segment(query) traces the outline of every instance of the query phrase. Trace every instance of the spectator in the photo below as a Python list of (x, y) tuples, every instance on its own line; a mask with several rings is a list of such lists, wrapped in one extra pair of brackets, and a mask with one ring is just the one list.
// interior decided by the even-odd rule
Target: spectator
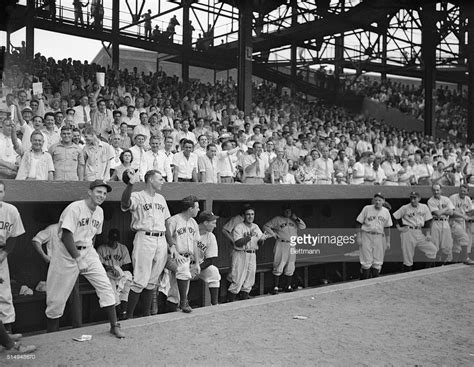
[(16, 178), (16, 180), (53, 180), (54, 167), (51, 155), (43, 150), (44, 138), (41, 132), (36, 131), (31, 134), (31, 150), (25, 152), (22, 157)]
[(88, 181), (101, 180), (110, 180), (110, 166), (114, 156), (113, 152), (109, 144), (98, 139), (97, 134), (91, 126), (84, 129), (85, 145), (83, 149), (85, 167), (84, 180)]
[(192, 151), (194, 147), (194, 143), (190, 140), (185, 139), (183, 142), (183, 151), (175, 154), (173, 158), (174, 175), (173, 182), (197, 182), (198, 164), (198, 157)]
[(66, 126), (62, 126), (60, 135), (61, 140), (49, 148), (49, 152), (52, 158), (54, 169), (54, 180), (67, 181), (82, 181), (84, 177), (84, 169), (85, 163), (82, 148), (72, 142), (72, 129)]
[(206, 149), (206, 154), (198, 157), (198, 162), (199, 182), (210, 183), (220, 183), (220, 175), (217, 168), (217, 160), (216, 156), (217, 152), (217, 148), (215, 144), (209, 144)]
[(112, 175), (110, 180), (113, 181), (123, 181), (123, 173), (128, 170), (133, 170), (131, 164), (133, 161), (133, 156), (131, 151), (129, 150), (124, 150), (126, 151), (122, 151), (119, 157), (121, 164), (115, 168)]
[(160, 150), (160, 140), (156, 137), (153, 136), (150, 141), (151, 150), (145, 152), (146, 167), (146, 171), (155, 170), (159, 172), (165, 182), (172, 182), (173, 178), (171, 168), (168, 157), (165, 152)]

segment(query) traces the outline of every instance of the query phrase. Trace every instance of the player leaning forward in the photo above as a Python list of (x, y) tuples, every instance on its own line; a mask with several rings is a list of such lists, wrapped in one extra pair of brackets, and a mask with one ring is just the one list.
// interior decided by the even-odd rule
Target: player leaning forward
[(371, 274), (374, 277), (378, 277), (383, 263), (385, 251), (390, 245), (389, 229), (392, 225), (392, 220), (388, 209), (383, 206), (385, 200), (381, 192), (374, 195), (373, 204), (365, 206), (357, 218), (357, 226), (361, 226), (357, 237), (360, 247), (361, 279), (368, 279)]
[(115, 308), (115, 293), (108, 278), (105, 270), (96, 251), (93, 246), (95, 236), (101, 233), (104, 219), (103, 211), (100, 206), (105, 200), (107, 193), (111, 191), (111, 187), (101, 180), (95, 180), (89, 186), (88, 197), (84, 200), (76, 201), (68, 205), (61, 215), (59, 221), (60, 235), (63, 245), (54, 251), (48, 271), (47, 280), (47, 306), (46, 311), (48, 332), (57, 331), (59, 327), (59, 319), (62, 315), (68, 298), (79, 274), (83, 275), (94, 287), (99, 298), (99, 304), (105, 310), (111, 325), (110, 332), (120, 339), (125, 337), (117, 320)]
[(139, 175), (132, 171), (128, 172), (129, 181), (121, 199), (121, 207), (123, 211), (130, 211), (132, 215), (131, 229), (136, 232), (133, 244), (132, 258), (133, 272), (133, 280), (129, 291), (127, 317), (132, 318), (141, 293), (143, 292), (144, 316), (149, 316), (153, 297), (153, 291), (159, 283), (159, 278), (166, 264), (168, 247), (165, 235), (165, 222), (170, 216), (167, 204), (164, 198), (159, 192), (164, 181), (160, 173), (154, 169), (145, 173), (145, 189), (141, 191), (132, 193), (133, 184), (139, 181)]

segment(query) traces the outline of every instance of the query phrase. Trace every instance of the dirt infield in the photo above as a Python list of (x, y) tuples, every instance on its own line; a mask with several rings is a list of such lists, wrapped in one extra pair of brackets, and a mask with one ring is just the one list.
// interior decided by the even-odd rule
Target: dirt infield
[[(125, 321), (123, 326), (128, 338), (120, 341), (108, 335), (106, 324), (75, 330), (26, 338), (24, 342), (37, 344), (39, 348), (32, 360), (6, 360), (6, 353), (0, 353), (0, 365), (144, 365), (372, 365), (474, 365), (474, 320), (472, 316), (474, 301), (474, 267), (456, 265), (445, 267), (321, 288), (312, 289), (200, 309), (189, 315), (178, 313)], [(93, 341), (81, 343), (73, 341), (71, 337), (93, 333)], [(305, 320), (292, 319), (296, 315), (307, 316)]]

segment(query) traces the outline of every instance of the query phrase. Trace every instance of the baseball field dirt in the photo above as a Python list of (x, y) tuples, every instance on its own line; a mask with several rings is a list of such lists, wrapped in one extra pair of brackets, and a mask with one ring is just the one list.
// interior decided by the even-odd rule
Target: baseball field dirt
[[(176, 313), (124, 321), (121, 325), (128, 338), (119, 340), (110, 335), (106, 324), (24, 338), (24, 344), (37, 344), (37, 352), (22, 359), (13, 359), (5, 352), (0, 353), (0, 365), (38, 365), (43, 366), (86, 365), (181, 365), (203, 366), (252, 365), (310, 366), (321, 365), (445, 365), (449, 366), (474, 365), (474, 290), (474, 268), (463, 265), (448, 266), (317, 288), (197, 309), (192, 314)], [(83, 334), (92, 334), (92, 341), (77, 342), (72, 339)]]

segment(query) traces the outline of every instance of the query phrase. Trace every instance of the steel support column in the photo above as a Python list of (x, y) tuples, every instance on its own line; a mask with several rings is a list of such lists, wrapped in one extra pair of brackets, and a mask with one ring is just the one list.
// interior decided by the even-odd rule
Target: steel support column
[(435, 21), (436, 23), (436, 14), (435, 3), (423, 5), (421, 12), (420, 12), (422, 24), (422, 43), (421, 47), (422, 51), (423, 69), (424, 99), (425, 103), (424, 110), (424, 131), (426, 135), (435, 136), (436, 132), (435, 123), (433, 116), (433, 110), (434, 106), (433, 101), (433, 90), (435, 86), (436, 56), (436, 47), (437, 31)]
[(34, 36), (35, 14), (35, 0), (28, 0), (27, 5), (28, 9), (27, 10), (26, 31), (26, 35), (25, 39), (26, 43), (26, 62), (31, 63), (34, 58)]
[(467, 32), (468, 37), (468, 41), (466, 46), (467, 50), (468, 80), (468, 97), (467, 106), (468, 110), (467, 137), (467, 142), (470, 144), (474, 143), (474, 4), (471, 2), (465, 4), (465, 15), (468, 19)]
[(238, 71), (238, 108), (244, 111), (246, 115), (251, 113), (252, 93), (252, 56), (253, 52), (252, 43), (252, 6), (251, 1), (247, 0), (239, 2), (239, 27), (238, 36), (239, 48)]
[(335, 38), (335, 63), (334, 74), (336, 85), (335, 84), (336, 91), (337, 93), (340, 89), (340, 77), (343, 72), (343, 67), (342, 67), (344, 59), (344, 35), (342, 32), (340, 35)]
[(182, 0), (183, 18), (182, 25), (183, 23), (183, 42), (184, 50), (182, 59), (181, 63), (182, 75), (182, 79), (185, 84), (189, 83), (189, 59), (191, 51), (192, 45), (192, 35), (191, 28), (189, 23), (190, 7), (190, 0)]
[(119, 37), (120, 31), (119, 26), (120, 14), (120, 10), (119, 6), (120, 0), (113, 0), (112, 9), (112, 67), (115, 71), (119, 69), (119, 60), (120, 56), (119, 47)]
[[(290, 58), (291, 76), (292, 80), (295, 81), (297, 77), (297, 47), (295, 43), (291, 44), (290, 54)], [(294, 26), (298, 24), (298, 13), (297, 0), (291, 0), (291, 9), (292, 13), (291, 18), (291, 22), (292, 26)], [(296, 87), (294, 83), (292, 83), (291, 88), (291, 94), (293, 97), (296, 93)]]

